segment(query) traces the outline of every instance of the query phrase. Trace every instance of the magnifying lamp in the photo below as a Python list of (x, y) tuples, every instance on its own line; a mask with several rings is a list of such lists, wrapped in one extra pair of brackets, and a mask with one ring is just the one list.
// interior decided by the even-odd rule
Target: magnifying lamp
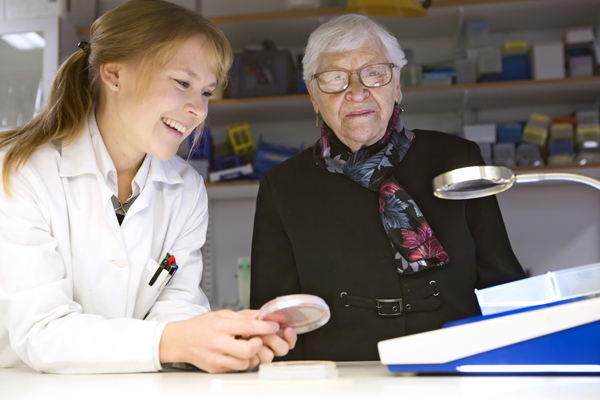
[(580, 174), (557, 172), (534, 172), (514, 174), (509, 168), (497, 166), (473, 166), (453, 170), (442, 174), (433, 179), (434, 196), (444, 199), (459, 200), (478, 198), (497, 194), (509, 189), (515, 184), (548, 181), (569, 181), (583, 183), (600, 190), (600, 181)]

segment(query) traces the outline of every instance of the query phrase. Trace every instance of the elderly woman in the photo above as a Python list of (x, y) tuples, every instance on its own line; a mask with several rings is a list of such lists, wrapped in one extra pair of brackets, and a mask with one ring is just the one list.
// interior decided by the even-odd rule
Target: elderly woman
[(383, 28), (363, 15), (343, 15), (321, 26), (310, 36), (303, 61), (304, 72), (317, 120), (322, 116), (321, 137), (313, 147), (269, 170), (262, 178), (257, 201), (252, 252), (251, 306), (256, 309), (277, 296), (298, 293), (314, 294), (324, 299), (331, 309), (331, 319), (324, 327), (299, 337), (296, 348), (288, 354), (287, 359), (378, 360), (377, 343), (382, 340), (440, 328), (447, 322), (480, 314), (474, 290), (524, 278), (524, 273), (512, 250), (495, 197), (464, 201), (441, 200), (432, 195), (432, 179), (439, 174), (456, 168), (484, 164), (478, 146), (467, 140), (439, 132), (407, 129), (401, 119), (400, 69), (406, 62), (397, 40)]

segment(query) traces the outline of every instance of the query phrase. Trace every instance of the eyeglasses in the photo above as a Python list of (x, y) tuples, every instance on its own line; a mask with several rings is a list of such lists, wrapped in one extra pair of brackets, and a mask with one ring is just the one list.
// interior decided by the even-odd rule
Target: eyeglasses
[(347, 89), (350, 83), (350, 75), (357, 75), (360, 83), (367, 88), (374, 88), (384, 86), (391, 82), (393, 74), (393, 68), (397, 66), (393, 63), (379, 63), (365, 66), (357, 72), (350, 72), (342, 69), (325, 71), (314, 74), (312, 78), (317, 80), (318, 87), (323, 92), (329, 94), (341, 93)]

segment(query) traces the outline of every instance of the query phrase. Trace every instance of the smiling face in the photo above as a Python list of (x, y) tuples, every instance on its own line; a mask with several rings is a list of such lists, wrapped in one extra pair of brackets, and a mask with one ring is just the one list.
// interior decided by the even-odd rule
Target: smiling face
[[(362, 85), (356, 75), (352, 75), (348, 88), (343, 92), (335, 94), (327, 94), (322, 92), (314, 81), (308, 86), (313, 107), (316, 113), (321, 113), (324, 120), (340, 140), (354, 152), (375, 142), (383, 137), (393, 110), (394, 102), (398, 100), (400, 92), (400, 85), (398, 68), (394, 68), (392, 80), (388, 85), (375, 88), (367, 88)], [(321, 56), (317, 72), (339, 69), (356, 72), (366, 65), (391, 62), (386, 57), (383, 45), (380, 43), (374, 46), (366, 46), (359, 49), (344, 52), (326, 53)]]
[(139, 74), (139, 66), (133, 63), (123, 64), (119, 70), (119, 83), (118, 94), (115, 98), (116, 103), (110, 117), (114, 119), (112, 125), (120, 130), (118, 145), (123, 156), (138, 159), (147, 153), (164, 160), (169, 159), (175, 155), (179, 146), (207, 116), (208, 98), (217, 85), (216, 77), (206, 61), (207, 57), (207, 50), (204, 45), (205, 39), (199, 35), (186, 40), (163, 70), (157, 72), (145, 94), (136, 93), (136, 78)]

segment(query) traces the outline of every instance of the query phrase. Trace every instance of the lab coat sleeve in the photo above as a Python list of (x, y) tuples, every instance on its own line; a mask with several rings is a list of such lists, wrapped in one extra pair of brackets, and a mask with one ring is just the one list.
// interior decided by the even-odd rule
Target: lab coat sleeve
[[(256, 206), (251, 257), (251, 281), (250, 304), (251, 308), (258, 309), (267, 302), (279, 296), (302, 293), (292, 245), (280, 216), (273, 191), (269, 183), (268, 176), (264, 175), (261, 180)], [(302, 359), (302, 343), (303, 335), (298, 338), (296, 346), (284, 357), (276, 360), (289, 360)]]
[(58, 241), (53, 235), (53, 228), (46, 196), (38, 176), (27, 164), (11, 177), (12, 196), (8, 198), (0, 185), (0, 327), (4, 326), (8, 330), (11, 346), (23, 361), (37, 371), (55, 373), (118, 373), (155, 371), (153, 344), (157, 323), (126, 318), (108, 319), (95, 315), (82, 313), (82, 307), (73, 298), (72, 281), (68, 277), (65, 265), (58, 249)]
[(182, 211), (187, 213), (186, 222), (171, 248), (171, 252), (176, 258), (179, 269), (157, 299), (145, 319), (152, 321), (176, 321), (188, 319), (206, 312), (210, 311), (210, 306), (207, 298), (201, 289), (200, 284), (203, 270), (203, 266), (201, 249), (205, 242), (208, 224), (208, 202), (206, 190), (201, 177), (197, 176), (198, 184), (194, 193), (196, 197), (190, 210)]
[[(481, 289), (525, 278), (526, 276), (518, 260), (513, 252), (503, 220), (496, 196), (490, 196), (477, 199), (467, 200), (466, 207), (466, 216), (470, 232), (475, 244), (477, 271), (477, 279), (476, 288)], [(486, 165), (476, 143), (470, 142), (469, 155), (471, 165)]]

